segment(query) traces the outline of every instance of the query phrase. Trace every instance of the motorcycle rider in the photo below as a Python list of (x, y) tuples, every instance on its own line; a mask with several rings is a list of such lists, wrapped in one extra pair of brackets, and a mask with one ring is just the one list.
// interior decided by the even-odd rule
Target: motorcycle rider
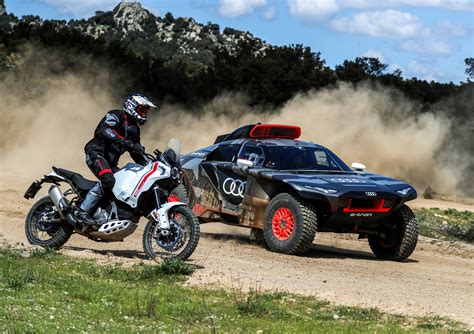
[(86, 145), (84, 149), (86, 154), (86, 164), (99, 180), (95, 186), (90, 189), (79, 208), (75, 213), (75, 217), (80, 221), (89, 225), (98, 225), (98, 222), (91, 217), (91, 213), (104, 195), (108, 195), (112, 190), (116, 180), (112, 174), (118, 170), (117, 166), (120, 156), (127, 150), (135, 162), (142, 165), (146, 164), (147, 160), (144, 154), (144, 149), (140, 142), (140, 126), (146, 123), (148, 112), (152, 109), (158, 109), (147, 97), (137, 93), (128, 96), (124, 104), (123, 110), (110, 110), (101, 120), (95, 130), (94, 136)]

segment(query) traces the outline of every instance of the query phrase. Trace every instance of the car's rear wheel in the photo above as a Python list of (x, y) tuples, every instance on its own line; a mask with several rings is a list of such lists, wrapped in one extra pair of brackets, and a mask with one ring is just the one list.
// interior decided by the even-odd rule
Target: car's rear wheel
[(264, 238), (269, 248), (273, 251), (288, 254), (301, 254), (307, 251), (313, 243), (317, 228), (317, 216), (312, 205), (288, 193), (281, 193), (273, 198), (267, 206), (264, 217)]
[(182, 202), (188, 204), (188, 196), (186, 187), (182, 184), (180, 184), (175, 188), (171, 191), (168, 197), (168, 202)]
[(377, 235), (369, 235), (369, 244), (371, 249), (377, 258), (396, 261), (401, 261), (409, 257), (415, 249), (418, 238), (418, 224), (415, 216), (409, 207), (404, 204), (401, 208), (392, 213), (387, 222), (380, 227)]

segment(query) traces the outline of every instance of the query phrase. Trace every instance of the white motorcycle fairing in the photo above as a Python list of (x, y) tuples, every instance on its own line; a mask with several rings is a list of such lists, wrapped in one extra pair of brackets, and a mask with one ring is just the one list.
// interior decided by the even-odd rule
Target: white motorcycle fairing
[(129, 163), (117, 172), (114, 175), (116, 181), (113, 190), (115, 197), (119, 200), (126, 203), (132, 208), (136, 208), (141, 194), (149, 190), (152, 185), (158, 180), (166, 178), (169, 178), (171, 169), (166, 164), (155, 162), (145, 166), (132, 163)]

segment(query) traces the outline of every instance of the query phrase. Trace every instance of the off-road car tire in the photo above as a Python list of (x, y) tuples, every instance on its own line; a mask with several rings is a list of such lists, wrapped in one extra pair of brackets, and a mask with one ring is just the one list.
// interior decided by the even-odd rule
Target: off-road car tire
[(178, 201), (178, 198), (180, 202), (182, 202), (188, 204), (189, 199), (186, 187), (182, 184), (180, 184), (170, 192), (170, 194), (168, 198), (169, 201)]
[(52, 235), (50, 239), (43, 240), (38, 237), (38, 228), (36, 224), (36, 218), (39, 213), (45, 208), (54, 207), (52, 200), (49, 196), (46, 196), (37, 201), (31, 208), (28, 213), (25, 222), (25, 232), (27, 239), (31, 244), (40, 246), (46, 248), (58, 249), (66, 243), (69, 239), (73, 232), (73, 228), (65, 221), (61, 223), (58, 227), (57, 231)]
[[(287, 254), (302, 254), (309, 250), (315, 237), (317, 229), (317, 216), (311, 204), (288, 193), (281, 193), (273, 198), (268, 205), (265, 211), (263, 232), (266, 243), (271, 251)], [(292, 229), (289, 234), (289, 225), (287, 225), (292, 219)], [(280, 219), (283, 217), (288, 217), (288, 219)]]
[(409, 257), (415, 249), (418, 238), (418, 224), (415, 216), (411, 209), (408, 206), (404, 205), (390, 215), (388, 224), (395, 228), (395, 235), (392, 235), (391, 242), (388, 242), (379, 235), (369, 235), (368, 239), (371, 250), (377, 258), (396, 261), (401, 261)]

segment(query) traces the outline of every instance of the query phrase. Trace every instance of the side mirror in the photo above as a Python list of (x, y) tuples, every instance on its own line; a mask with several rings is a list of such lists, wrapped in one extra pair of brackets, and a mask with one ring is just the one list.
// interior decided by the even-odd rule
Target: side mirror
[(237, 159), (237, 165), (240, 167), (252, 167), (254, 165), (252, 161), (244, 159)]
[(356, 162), (354, 162), (353, 164), (352, 162), (351, 168), (355, 171), (363, 172), (366, 168), (366, 166), (364, 164)]

